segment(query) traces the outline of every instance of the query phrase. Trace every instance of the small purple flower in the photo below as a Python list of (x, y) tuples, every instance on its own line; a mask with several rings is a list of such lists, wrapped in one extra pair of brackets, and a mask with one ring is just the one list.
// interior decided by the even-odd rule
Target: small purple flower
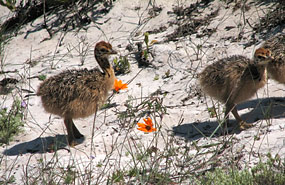
[(95, 156), (91, 156), (93, 155), (89, 156), (92, 158), (90, 159), (95, 159)]
[(27, 106), (27, 103), (24, 101), (21, 102), (21, 107), (24, 108), (28, 107)]

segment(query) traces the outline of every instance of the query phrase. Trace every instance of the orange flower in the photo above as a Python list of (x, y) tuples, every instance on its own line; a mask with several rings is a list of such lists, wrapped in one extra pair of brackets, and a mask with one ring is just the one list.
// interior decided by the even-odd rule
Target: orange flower
[(136, 124), (140, 127), (137, 129), (145, 132), (151, 132), (156, 131), (156, 128), (153, 128), (153, 124), (151, 118), (148, 117), (147, 119), (143, 119), (145, 123), (138, 123)]
[(127, 82), (126, 84), (123, 84), (121, 80), (115, 79), (114, 85), (114, 89), (117, 93), (119, 90), (126, 89), (128, 88), (127, 84), (128, 86)]

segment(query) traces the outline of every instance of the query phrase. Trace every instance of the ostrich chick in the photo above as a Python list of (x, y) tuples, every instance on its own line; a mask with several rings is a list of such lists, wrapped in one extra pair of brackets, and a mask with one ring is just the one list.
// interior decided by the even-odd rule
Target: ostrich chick
[(272, 51), (272, 55), (274, 59), (274, 62), (268, 64), (267, 68), (269, 76), (273, 79), (281, 83), (285, 84), (285, 32), (284, 34), (280, 34), (273, 37), (266, 41), (266, 42), (261, 46)]
[(66, 127), (68, 136), (68, 144), (72, 146), (76, 145), (75, 139), (78, 139), (84, 137), (79, 131), (73, 123), (73, 119), (79, 118), (83, 118), (95, 113), (99, 107), (103, 104), (107, 97), (109, 91), (113, 88), (115, 77), (113, 68), (108, 59), (109, 55), (118, 53), (114, 50), (113, 51), (111, 44), (102, 41), (97, 43), (95, 47), (94, 54), (97, 61), (102, 70), (102, 72), (97, 68), (89, 70), (85, 69), (75, 70), (68, 70), (47, 79), (41, 83), (37, 92), (37, 95), (41, 97), (43, 107), (47, 112), (64, 117), (64, 123)]
[(263, 48), (258, 48), (255, 52), (253, 61), (243, 56), (237, 55), (222, 59), (206, 67), (199, 75), (199, 80), (203, 91), (210, 96), (225, 104), (226, 107), (225, 116), (226, 123), (224, 125), (225, 128), (229, 121), (229, 112), (232, 112), (238, 123), (241, 130), (245, 129), (251, 126), (251, 125), (242, 120), (238, 113), (236, 108), (236, 104), (243, 102), (252, 97), (257, 91), (257, 90), (265, 85), (267, 80), (266, 65), (272, 60), (270, 51)]

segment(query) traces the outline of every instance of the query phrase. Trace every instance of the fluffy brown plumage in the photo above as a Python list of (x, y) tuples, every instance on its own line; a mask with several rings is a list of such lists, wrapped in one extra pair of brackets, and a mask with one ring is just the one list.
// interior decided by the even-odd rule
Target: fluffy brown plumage
[(272, 60), (270, 51), (262, 48), (256, 50), (253, 61), (243, 56), (238, 55), (222, 59), (206, 67), (199, 75), (199, 80), (203, 91), (210, 96), (225, 104), (226, 108), (225, 114), (226, 124), (229, 122), (228, 117), (231, 111), (238, 122), (241, 129), (251, 126), (243, 121), (239, 115), (236, 108), (236, 104), (240, 103), (252, 97), (256, 93), (259, 88), (263, 87), (266, 83), (267, 78), (266, 71), (266, 66), (268, 62)]
[(94, 54), (97, 61), (103, 72), (96, 68), (89, 70), (85, 69), (75, 70), (68, 70), (47, 79), (41, 83), (36, 95), (41, 96), (42, 103), (45, 110), (50, 113), (63, 117), (65, 125), (67, 129), (68, 137), (68, 141), (70, 145), (75, 145), (74, 140), (83, 137), (83, 136), (76, 127), (73, 122), (73, 119), (79, 118), (83, 118), (95, 113), (99, 107), (103, 104), (107, 97), (109, 91), (113, 88), (115, 77), (113, 68), (108, 59), (109, 55), (118, 53), (113, 50), (111, 44), (102, 41), (97, 43), (95, 47)]
[(262, 46), (262, 47), (267, 48), (272, 51), (272, 55), (275, 61), (269, 64), (268, 63), (267, 69), (270, 77), (275, 80), (281, 83), (285, 84), (285, 33), (283, 34), (279, 34), (271, 38), (265, 42)]

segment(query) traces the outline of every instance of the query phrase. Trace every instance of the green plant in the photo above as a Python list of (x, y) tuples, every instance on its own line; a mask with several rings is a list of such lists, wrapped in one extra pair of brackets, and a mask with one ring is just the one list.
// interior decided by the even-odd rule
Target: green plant
[(169, 68), (162, 77), (164, 79), (169, 78), (173, 76), (170, 72)]
[(150, 33), (146, 32), (144, 34), (144, 41), (146, 45), (148, 51), (149, 49), (149, 34)]
[(5, 2), (2, 0), (0, 0), (0, 5), (4, 6), (11, 10), (11, 11), (15, 11), (16, 10), (15, 3), (16, 5), (16, 0), (6, 0)]
[(149, 53), (149, 34), (150, 33), (146, 32), (144, 34), (144, 41), (146, 45), (146, 50), (143, 50), (143, 56), (145, 59), (146, 61), (148, 59)]
[(274, 184), (278, 185), (281, 184), (285, 184), (285, 159), (281, 160), (281, 159), (278, 154), (273, 158), (270, 153), (267, 155), (268, 159), (265, 163), (261, 162), (257, 165), (251, 169), (251, 173), (254, 179), (254, 184)]
[(20, 100), (16, 99), (13, 103), (11, 109), (9, 110), (6, 108), (2, 108), (0, 111), (0, 145), (5, 143), (6, 144), (10, 142), (13, 137), (14, 136), (18, 134), (21, 130), (21, 128), (23, 125), (23, 107), (22, 109)]
[(16, 179), (14, 175), (11, 175), (6, 181), (2, 180), (0, 180), (0, 185), (9, 184), (15, 184)]
[(101, 106), (100, 109), (100, 110), (112, 108), (112, 107), (116, 106), (116, 103), (113, 103), (107, 102)]
[(130, 72), (130, 64), (127, 57), (125, 56), (120, 56), (119, 60), (118, 58), (116, 58), (113, 60), (114, 66), (114, 70), (118, 76), (119, 73), (120, 74), (126, 74)]
[(237, 184), (251, 184), (252, 180), (253, 180), (249, 170), (246, 169), (242, 171), (235, 170), (231, 170), (227, 171), (220, 169), (222, 168), (218, 168), (211, 172), (207, 172), (205, 176), (199, 180), (199, 184), (208, 185), (218, 185)]
[(274, 185), (285, 184), (285, 165), (284, 161), (282, 161), (278, 155), (273, 159), (269, 153), (268, 157), (269, 159), (265, 162), (259, 162), (257, 165), (250, 169), (248, 168), (241, 170), (235, 169), (231, 169), (225, 170), (217, 167), (214, 171), (207, 172), (202, 178), (198, 178), (199, 184), (208, 185), (215, 185), (238, 184), (242, 184), (246, 185), (257, 184), (270, 184)]
[(173, 180), (171, 178), (171, 174), (160, 171), (160, 169), (158, 168), (145, 169), (144, 167), (138, 167), (136, 168), (132, 168), (132, 169), (128, 171), (127, 175), (136, 179), (137, 179), (138, 184), (175, 184)]
[(146, 61), (148, 58), (149, 53), (148, 50), (143, 50), (143, 56)]
[(208, 108), (207, 108), (211, 118), (217, 117), (217, 115), (216, 108), (214, 107), (210, 107)]
[(46, 75), (42, 75), (44, 74), (40, 75), (39, 74), (38, 78), (40, 81), (44, 81), (46, 79)]
[(113, 172), (111, 178), (109, 179), (109, 183), (113, 184), (114, 183), (118, 183), (123, 181), (124, 179), (124, 172), (120, 170), (115, 170), (117, 171)]
[(71, 166), (68, 166), (65, 173), (64, 180), (64, 184), (72, 184), (75, 180), (76, 176), (76, 172), (74, 170), (73, 171)]
[(157, 73), (154, 78), (154, 82), (156, 80), (159, 80), (159, 75)]

